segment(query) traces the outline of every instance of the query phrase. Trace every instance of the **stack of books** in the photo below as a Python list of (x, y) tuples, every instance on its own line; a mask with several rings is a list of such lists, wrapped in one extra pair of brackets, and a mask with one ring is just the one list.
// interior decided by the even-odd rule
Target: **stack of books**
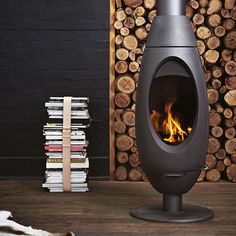
[[(89, 161), (87, 155), (86, 149), (88, 145), (88, 141), (86, 139), (86, 135), (85, 130), (89, 127), (90, 123), (90, 117), (88, 111), (88, 107), (89, 99), (82, 97), (72, 97), (71, 104), (71, 146), (70, 150), (71, 176), (71, 192), (84, 192), (88, 191), (87, 177), (89, 166)], [(63, 125), (62, 121), (63, 117), (63, 97), (50, 97), (50, 101), (45, 103), (49, 117), (50, 118), (54, 119), (54, 121), (60, 119), (60, 123), (54, 122), (46, 124), (43, 129), (43, 133), (46, 140), (44, 149), (45, 148), (47, 159), (46, 163), (45, 180), (43, 187), (48, 189), (51, 192), (63, 192)]]

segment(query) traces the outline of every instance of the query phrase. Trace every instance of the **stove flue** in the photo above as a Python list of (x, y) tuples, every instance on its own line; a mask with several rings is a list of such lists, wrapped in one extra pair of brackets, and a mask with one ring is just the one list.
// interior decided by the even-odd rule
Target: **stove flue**
[(159, 207), (155, 205), (148, 206), (142, 206), (133, 210), (130, 215), (138, 218), (150, 221), (169, 222), (176, 222), (180, 223), (202, 221), (212, 218), (214, 214), (211, 210), (200, 206), (190, 205), (182, 205), (182, 195), (191, 189), (198, 177), (204, 165), (205, 156), (208, 142), (208, 103), (207, 92), (203, 74), (203, 70), (197, 48), (196, 41), (189, 18), (185, 16), (185, 0), (157, 0), (157, 16), (153, 21), (147, 42), (140, 73), (140, 77), (137, 91), (136, 110), (136, 139), (142, 168), (152, 186), (159, 192), (163, 194), (163, 206)]

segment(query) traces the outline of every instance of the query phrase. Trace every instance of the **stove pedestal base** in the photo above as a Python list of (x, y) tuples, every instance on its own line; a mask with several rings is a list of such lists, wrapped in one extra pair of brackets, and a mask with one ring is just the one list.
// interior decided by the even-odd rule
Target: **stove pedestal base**
[(203, 221), (208, 220), (214, 217), (214, 213), (210, 209), (203, 207), (195, 205), (183, 205), (182, 207), (182, 211), (181, 211), (177, 213), (171, 213), (167, 211), (163, 211), (161, 208), (156, 205), (146, 205), (133, 209), (130, 214), (134, 217), (140, 219), (148, 221), (156, 222), (177, 223), (189, 223)]

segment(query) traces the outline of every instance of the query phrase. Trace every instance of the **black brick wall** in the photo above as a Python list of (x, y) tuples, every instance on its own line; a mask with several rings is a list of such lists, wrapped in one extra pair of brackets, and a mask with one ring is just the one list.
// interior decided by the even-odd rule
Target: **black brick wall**
[(109, 46), (109, 0), (0, 0), (0, 7), (0, 128), (0, 175), (42, 175), (44, 169), (42, 125), (47, 122), (47, 114), (43, 103), (48, 100), (50, 96), (62, 96), (66, 95), (79, 96), (89, 96), (91, 100), (90, 111), (93, 121), (88, 133), (88, 138), (91, 144), (88, 151), (91, 158), (91, 175), (108, 175), (108, 120)]

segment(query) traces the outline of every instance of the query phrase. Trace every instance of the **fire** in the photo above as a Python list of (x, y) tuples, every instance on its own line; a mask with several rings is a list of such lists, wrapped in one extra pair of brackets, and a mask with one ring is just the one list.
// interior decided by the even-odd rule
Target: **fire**
[(164, 135), (164, 136), (163, 140), (170, 143), (183, 142), (190, 132), (191, 132), (192, 128), (190, 127), (189, 126), (185, 132), (181, 127), (180, 121), (179, 121), (178, 117), (174, 116), (171, 111), (171, 110), (173, 103), (166, 103), (165, 106), (165, 116), (163, 120), (163, 115), (154, 110), (152, 111), (151, 116), (151, 120), (155, 130), (160, 133)]

